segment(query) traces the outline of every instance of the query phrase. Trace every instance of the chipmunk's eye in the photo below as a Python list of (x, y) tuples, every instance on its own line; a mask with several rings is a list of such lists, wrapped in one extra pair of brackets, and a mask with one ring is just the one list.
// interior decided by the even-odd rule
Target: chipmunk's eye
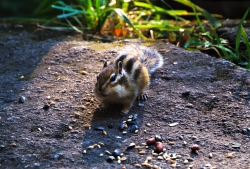
[(116, 80), (116, 75), (115, 74), (111, 76), (110, 81), (112, 82)]

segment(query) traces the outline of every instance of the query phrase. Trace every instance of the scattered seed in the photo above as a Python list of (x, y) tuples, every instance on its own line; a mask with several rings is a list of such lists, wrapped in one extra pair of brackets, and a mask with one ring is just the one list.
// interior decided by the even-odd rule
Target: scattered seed
[(89, 128), (90, 126), (90, 125), (86, 123), (87, 124), (84, 124), (85, 129), (86, 128)]
[(107, 135), (107, 132), (104, 130), (101, 132), (105, 135)]
[(233, 154), (232, 153), (228, 153), (226, 156), (226, 158), (233, 158)]
[(183, 145), (187, 145), (187, 142), (185, 141), (183, 141)]
[(197, 139), (197, 137), (196, 136), (192, 136), (192, 139)]
[(176, 155), (176, 158), (181, 158), (183, 156), (179, 155)]
[(76, 118), (79, 118), (80, 117), (80, 113), (76, 112), (74, 114)]
[(101, 148), (101, 146), (99, 145), (96, 146), (99, 148)]
[(190, 157), (186, 160), (191, 161), (195, 160), (194, 159)]
[(147, 152), (143, 151), (140, 151), (138, 153), (141, 155), (143, 155)]
[(169, 145), (174, 145), (176, 143), (174, 142), (169, 142)]
[(138, 130), (134, 130), (136, 131), (133, 133), (137, 134), (138, 132)]
[(123, 165), (122, 169), (126, 169), (125, 165), (124, 167)]
[(133, 120), (131, 118), (126, 121), (127, 122), (131, 122)]
[(138, 149), (142, 147), (139, 146), (135, 146), (134, 149)]
[(127, 118), (132, 119), (133, 115), (131, 115)]
[(159, 155), (156, 153), (152, 153), (152, 155), (156, 157), (157, 156)]
[(179, 124), (180, 123), (177, 122), (169, 124), (170, 127), (173, 127)]
[(94, 150), (94, 146), (89, 146), (88, 149), (92, 150), (93, 148)]
[(119, 160), (124, 161), (128, 159), (125, 157), (123, 157)]
[(104, 145), (104, 143), (100, 142), (98, 144), (103, 147)]
[(211, 158), (213, 157), (213, 154), (211, 153), (209, 153), (208, 157)]
[(136, 133), (135, 132), (138, 128), (138, 126), (136, 125), (132, 125), (130, 129), (131, 134), (132, 133)]
[(146, 160), (145, 162), (144, 162), (140, 165), (145, 166), (148, 164)]
[(83, 154), (86, 154), (88, 152), (85, 150), (83, 150)]
[(123, 131), (122, 133), (123, 135), (127, 134), (127, 131)]
[(148, 130), (144, 130), (144, 133), (148, 132), (146, 131)]
[(144, 146), (146, 146), (148, 144), (146, 143), (140, 143)]
[(121, 162), (121, 160), (118, 160), (117, 163), (120, 164)]
[(147, 161), (151, 161), (152, 159), (151, 155), (150, 157), (149, 155), (146, 159)]
[(122, 154), (121, 152), (120, 156), (124, 156), (123, 152)]
[(145, 165), (147, 168), (152, 168), (152, 165), (148, 163)]
[(150, 127), (152, 125), (149, 123), (147, 123), (146, 126)]
[(161, 156), (157, 156), (158, 161), (159, 160), (163, 160), (163, 157)]
[(68, 129), (71, 130), (73, 129), (72, 126), (68, 126)]
[(93, 147), (96, 148), (98, 147), (98, 144), (94, 144)]
[(10, 145), (14, 147), (18, 146), (15, 144), (17, 143), (11, 143)]
[(98, 155), (101, 157), (104, 155), (102, 154)]
[(89, 73), (85, 71), (81, 71), (82, 76), (83, 75), (87, 75)]
[(111, 155), (111, 153), (107, 150), (105, 150), (105, 152), (106, 154)]
[(176, 164), (176, 161), (175, 160), (171, 160), (171, 164)]
[(184, 164), (188, 164), (188, 160), (186, 160), (188, 159), (184, 160), (183, 164), (184, 162)]
[(141, 165), (139, 164), (135, 164), (135, 167), (140, 168), (141, 168)]
[(176, 168), (176, 163), (172, 164), (171, 165), (172, 168)]

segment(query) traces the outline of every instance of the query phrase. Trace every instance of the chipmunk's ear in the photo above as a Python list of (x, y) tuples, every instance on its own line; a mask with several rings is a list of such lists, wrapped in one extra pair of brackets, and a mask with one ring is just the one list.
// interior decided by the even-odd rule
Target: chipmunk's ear
[(104, 61), (104, 63), (103, 68), (107, 67), (107, 61)]
[(123, 66), (121, 61), (119, 61), (118, 64), (118, 68), (119, 74), (123, 74), (122, 73)]

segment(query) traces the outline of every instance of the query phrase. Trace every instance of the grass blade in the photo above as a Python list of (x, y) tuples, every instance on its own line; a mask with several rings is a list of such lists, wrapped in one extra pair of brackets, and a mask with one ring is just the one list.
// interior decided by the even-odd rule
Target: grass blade
[(122, 9), (118, 8), (114, 8), (114, 10), (125, 22), (129, 24), (129, 26), (131, 26), (136, 33), (142, 38), (147, 40), (149, 38), (146, 37), (137, 30), (129, 19), (126, 15), (124, 11)]
[(236, 42), (235, 51), (237, 55), (239, 52), (240, 41), (241, 35), (241, 27), (243, 24), (243, 23), (245, 20), (247, 16), (250, 9), (250, 7), (245, 13), (243, 17), (240, 22), (236, 35)]

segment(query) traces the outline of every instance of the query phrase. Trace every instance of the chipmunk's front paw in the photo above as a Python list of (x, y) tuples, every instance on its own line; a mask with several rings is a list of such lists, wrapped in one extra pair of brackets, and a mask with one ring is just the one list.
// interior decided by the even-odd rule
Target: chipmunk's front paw
[(144, 94), (140, 94), (137, 98), (138, 101), (146, 101), (148, 98), (148, 96), (145, 92)]

